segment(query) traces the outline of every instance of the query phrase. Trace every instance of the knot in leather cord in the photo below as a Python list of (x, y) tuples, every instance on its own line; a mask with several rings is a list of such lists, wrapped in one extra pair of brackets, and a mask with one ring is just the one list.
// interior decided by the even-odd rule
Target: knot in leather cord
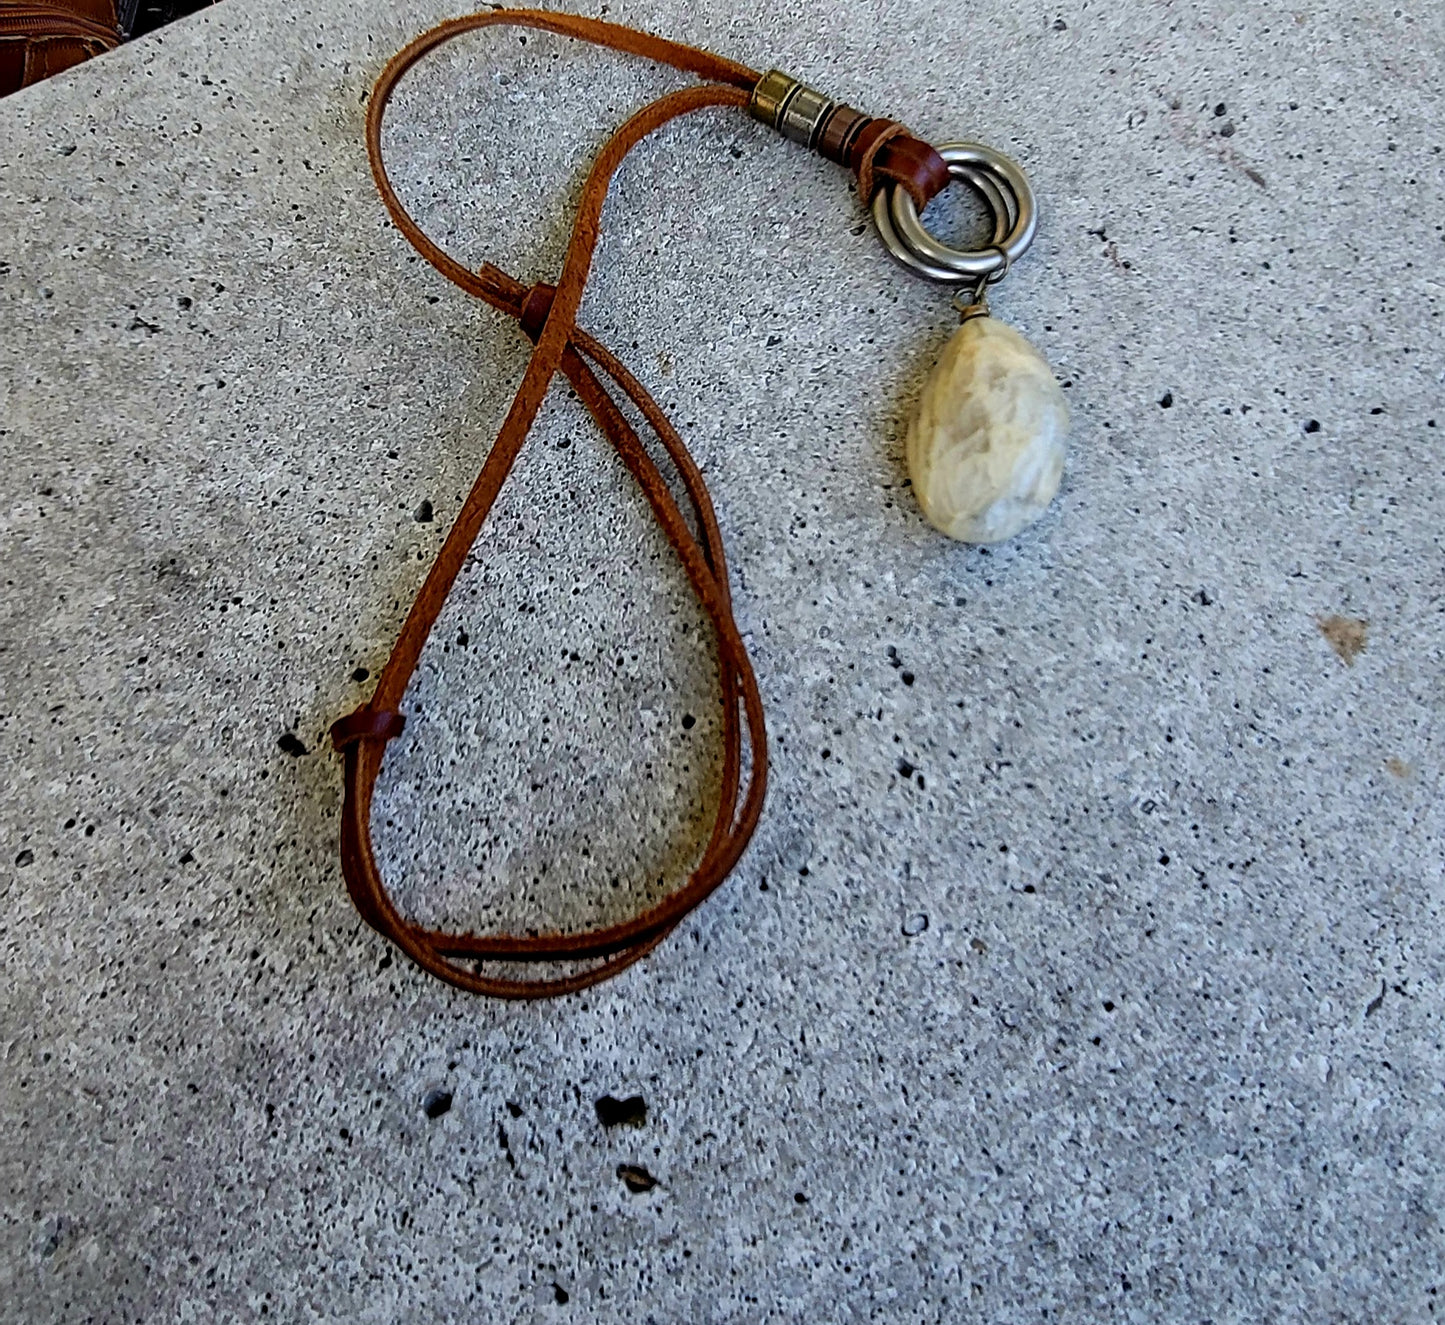
[(522, 304), (519, 316), (519, 324), (522, 331), (534, 344), (539, 341), (556, 297), (557, 291), (556, 286), (539, 282), (529, 290)]
[(400, 735), (405, 725), (405, 718), (401, 713), (376, 709), (370, 704), (366, 704), (335, 722), (330, 730), (334, 749), (341, 751), (360, 740), (375, 739), (389, 741)]

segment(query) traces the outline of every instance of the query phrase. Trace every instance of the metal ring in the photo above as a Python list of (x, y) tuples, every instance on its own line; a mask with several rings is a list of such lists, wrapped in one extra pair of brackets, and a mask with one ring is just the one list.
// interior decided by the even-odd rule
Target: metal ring
[(994, 217), (994, 229), (988, 245), (998, 250), (1016, 222), (1017, 216), (1017, 202), (1010, 190), (1002, 188), (986, 173), (969, 165), (950, 169), (951, 174), (965, 182), (985, 199)]
[(1001, 249), (1011, 262), (1021, 256), (1031, 243), (1036, 229), (1036, 209), (1031, 189), (1023, 172), (1011, 159), (981, 144), (955, 143), (938, 149), (953, 173), (955, 167), (972, 166), (996, 178), (1012, 196), (1017, 206), (1017, 214), (1010, 208), (1011, 229), (1005, 239), (992, 249), (964, 253), (938, 242), (923, 226), (911, 196), (896, 185), (890, 190), (889, 210), (897, 232), (909, 248), (918, 256), (933, 263), (974, 277), (991, 273), (1002, 266)]
[[(875, 197), (874, 217), (877, 228), (886, 248), (902, 264), (918, 275), (937, 283), (962, 285), (978, 283), (979, 278), (966, 275), (921, 257), (907, 246), (894, 227), (884, 190)], [(993, 214), (994, 228), (987, 248), (980, 252), (998, 254), (999, 264), (1003, 263), (1002, 250), (999, 246), (1015, 223), (1017, 212), (1017, 203), (1010, 190), (1001, 188), (988, 175), (968, 165), (952, 165), (949, 170), (952, 177), (963, 181), (979, 193)]]
[(883, 242), (893, 256), (915, 273), (939, 283), (961, 286), (1001, 271), (1024, 253), (1032, 241), (1037, 227), (1037, 208), (1025, 173), (1009, 158), (981, 144), (949, 143), (936, 149), (948, 164), (952, 176), (970, 184), (987, 200), (995, 218), (994, 238), (987, 248), (964, 252), (940, 243), (924, 228), (912, 197), (896, 183), (878, 192), (873, 201), (873, 216)]

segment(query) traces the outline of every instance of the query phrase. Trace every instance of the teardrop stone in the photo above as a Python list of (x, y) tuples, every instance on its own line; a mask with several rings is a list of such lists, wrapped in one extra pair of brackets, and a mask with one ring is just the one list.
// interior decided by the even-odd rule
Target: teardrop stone
[(1041, 516), (1060, 486), (1069, 416), (1062, 392), (1048, 364), (1021, 334), (990, 316), (970, 317), (950, 339), (926, 384), (905, 445), (915, 495), (928, 521), (948, 537), (971, 543), (996, 543), (1008, 539)]

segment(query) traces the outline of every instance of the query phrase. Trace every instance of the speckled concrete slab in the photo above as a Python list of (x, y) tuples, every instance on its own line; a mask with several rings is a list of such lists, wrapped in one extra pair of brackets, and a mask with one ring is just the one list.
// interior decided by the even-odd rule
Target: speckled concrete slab
[[(6, 1320), (1015, 1321), (1435, 1320), (1444, 1258), (1441, 715), (1445, 660), (1442, 10), (1158, 3), (1066, 8), (797, 0), (750, 14), (722, 0), (616, 2), (610, 15), (800, 76), (938, 138), (981, 137), (1030, 169), (1045, 210), (1040, 240), (995, 301), (1066, 382), (1076, 422), (1065, 492), (1040, 527), (990, 553), (947, 544), (922, 524), (903, 481), (901, 426), (951, 322), (946, 301), (887, 262), (839, 174), (735, 115), (697, 116), (638, 151), (619, 182), (584, 317), (656, 390), (705, 465), (730, 545), (738, 603), (767, 699), (775, 770), (765, 821), (735, 878), (644, 965), (584, 996), (532, 1007), (476, 1001), (418, 975), (355, 918), (334, 861), (340, 775), (323, 733), (367, 688), (504, 412), (527, 351), (516, 331), (426, 271), (382, 219), (360, 141), (366, 92), (387, 55), (448, 8), (442, 3), (236, 1), (0, 105), (0, 954), (0, 1316)], [(696, 608), (620, 468), (559, 390), (434, 638), (381, 787), (377, 842), (407, 907), (457, 924), (576, 923), (623, 911), (677, 879), (704, 832), (718, 761), (710, 647)], [(555, 272), (581, 172), (608, 130), (673, 76), (562, 41), (511, 34), (469, 40), (419, 72), (398, 103), (389, 146), (407, 198), (455, 252), (538, 279)], [(644, 1098), (646, 1119), (603, 1125), (602, 1096)]]

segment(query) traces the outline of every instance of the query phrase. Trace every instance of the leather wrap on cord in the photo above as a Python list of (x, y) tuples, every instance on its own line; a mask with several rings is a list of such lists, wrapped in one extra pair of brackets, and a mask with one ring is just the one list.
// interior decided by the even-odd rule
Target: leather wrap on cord
[[(506, 998), (546, 997), (575, 991), (610, 976), (649, 952), (730, 873), (754, 832), (764, 801), (768, 763), (762, 702), (748, 655), (733, 617), (724, 543), (702, 474), (661, 408), (619, 360), (576, 323), (610, 182), (631, 147), (678, 116), (719, 107), (744, 108), (759, 74), (733, 61), (615, 24), (546, 11), (497, 10), (459, 18), (425, 33), (392, 58), (376, 84), (367, 115), (367, 143), (377, 189), (399, 230), (428, 262), (459, 287), (516, 320), (535, 346), (506, 419), (412, 607), (369, 701), (333, 726), (333, 741), (345, 756), (340, 862), (350, 895), (363, 918), (427, 971), (462, 989)], [(401, 702), (441, 609), (527, 437), (551, 383), (559, 373), (569, 382), (644, 494), (712, 627), (717, 651), (723, 722), (722, 782), (711, 836), (692, 875), (665, 899), (627, 921), (577, 933), (510, 935), (449, 934), (413, 923), (398, 913), (381, 878), (370, 839), (372, 799), (388, 742), (402, 731)], [(555, 284), (525, 285), (489, 263), (474, 271), (432, 243), (404, 208), (385, 172), (381, 144), (385, 106), (403, 75), (430, 50), (466, 32), (502, 25), (529, 27), (583, 40), (674, 66), (704, 81), (653, 101), (629, 119), (602, 148), (584, 184), (562, 270)], [(925, 199), (947, 184), (928, 157), (933, 150), (890, 122), (881, 121), (855, 162), (871, 188), (896, 179)], [(683, 515), (672, 490), (618, 403), (629, 400), (664, 447), (680, 480), (694, 524)], [(536, 980), (480, 974), (482, 962), (570, 963), (573, 969)]]

